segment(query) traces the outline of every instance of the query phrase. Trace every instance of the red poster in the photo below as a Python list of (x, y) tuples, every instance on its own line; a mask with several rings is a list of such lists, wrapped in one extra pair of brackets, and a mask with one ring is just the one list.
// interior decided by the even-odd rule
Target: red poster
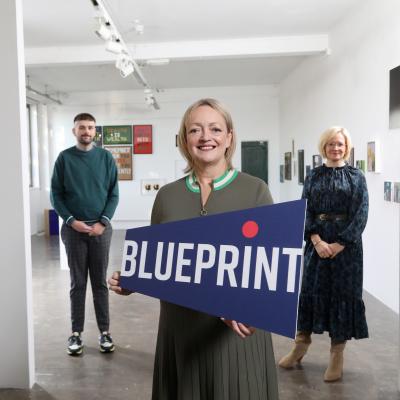
[(133, 125), (134, 145), (134, 154), (152, 154), (152, 125)]

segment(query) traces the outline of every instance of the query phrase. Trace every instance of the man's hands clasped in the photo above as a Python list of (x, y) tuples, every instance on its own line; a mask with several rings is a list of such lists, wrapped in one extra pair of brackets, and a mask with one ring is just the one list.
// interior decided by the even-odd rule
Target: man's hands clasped
[(96, 223), (92, 225), (91, 226), (82, 221), (74, 220), (71, 225), (71, 226), (75, 231), (83, 233), (87, 233), (90, 236), (99, 236), (103, 234), (105, 229), (105, 226), (99, 222)]

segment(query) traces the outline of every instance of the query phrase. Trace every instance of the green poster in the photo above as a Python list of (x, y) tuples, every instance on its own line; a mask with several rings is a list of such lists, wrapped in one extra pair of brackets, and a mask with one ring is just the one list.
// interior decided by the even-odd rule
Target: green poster
[(122, 125), (120, 126), (103, 126), (103, 145), (121, 145), (132, 144), (132, 125)]

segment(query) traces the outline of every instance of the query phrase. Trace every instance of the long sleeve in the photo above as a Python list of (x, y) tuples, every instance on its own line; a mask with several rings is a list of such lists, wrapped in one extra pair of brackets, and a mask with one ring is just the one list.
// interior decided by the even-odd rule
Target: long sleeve
[(107, 221), (110, 222), (115, 212), (119, 199), (118, 176), (118, 171), (114, 160), (111, 155), (109, 158), (110, 174), (111, 178), (110, 180), (110, 184), (108, 192), (108, 196), (106, 204), (102, 213), (101, 220), (103, 222)]
[(369, 205), (368, 192), (365, 178), (363, 173), (357, 170), (357, 174), (354, 174), (354, 180), (353, 184), (354, 190), (348, 217), (350, 222), (344, 230), (338, 234), (338, 238), (337, 242), (343, 245), (351, 244), (360, 240), (363, 231), (366, 225), (368, 217), (368, 209)]
[(302, 199), (306, 199), (307, 201), (306, 218), (305, 223), (304, 240), (310, 240), (310, 236), (315, 233), (317, 233), (317, 227), (315, 223), (315, 213), (312, 206), (310, 191), (311, 193), (311, 176), (313, 175), (308, 175), (305, 180), (304, 186), (303, 188)]
[(267, 186), (265, 182), (261, 181), (257, 191), (256, 202), (255, 206), (269, 205), (273, 204), (273, 200), (268, 186)]
[(75, 218), (74, 217), (68, 208), (65, 203), (64, 175), (64, 164), (62, 155), (59, 155), (55, 163), (55, 164), (51, 181), (51, 185), (50, 200), (53, 207), (59, 216), (67, 223), (72, 223)]
[(151, 216), (151, 225), (160, 224), (162, 219), (162, 208), (161, 204), (162, 202), (161, 198), (162, 194), (162, 187), (161, 189), (157, 194), (155, 200), (153, 204)]

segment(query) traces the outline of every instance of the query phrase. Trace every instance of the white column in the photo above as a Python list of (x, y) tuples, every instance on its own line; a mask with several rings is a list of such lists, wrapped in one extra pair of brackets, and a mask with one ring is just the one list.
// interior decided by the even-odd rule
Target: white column
[(0, 364), (0, 387), (28, 388), (34, 384), (34, 349), (33, 332), (31, 251), (30, 238), (28, 141), (26, 115), (26, 107), (22, 6), (22, 0), (1, 0), (0, 5), (0, 13), (2, 21), (0, 25), (0, 47), (3, 55), (0, 67), (0, 86), (2, 90), (0, 98), (0, 119), (2, 127), (2, 150), (0, 161), (2, 192), (0, 199), (1, 220), (0, 241), (0, 273), (2, 285), (0, 292), (0, 319), (1, 323), (0, 336), (1, 349)]
[(31, 153), (32, 175), (32, 184), (33, 188), (40, 188), (39, 169), (39, 149), (38, 126), (38, 121), (37, 104), (30, 104), (30, 139), (31, 137), (30, 143)]
[(50, 185), (50, 176), (49, 145), (48, 122), (47, 109), (47, 105), (39, 104), (37, 108), (38, 139), (39, 145), (39, 166), (40, 184), (42, 191), (48, 190)]

